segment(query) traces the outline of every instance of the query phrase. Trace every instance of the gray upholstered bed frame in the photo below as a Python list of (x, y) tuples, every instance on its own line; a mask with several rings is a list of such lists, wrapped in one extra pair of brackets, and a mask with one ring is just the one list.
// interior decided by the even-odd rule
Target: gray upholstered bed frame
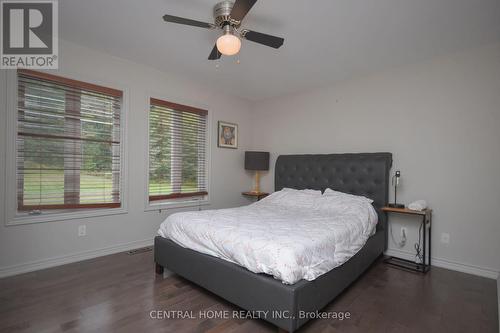
[(283, 155), (278, 157), (275, 168), (275, 191), (280, 190), (285, 187), (300, 189), (318, 189), (323, 190), (329, 187), (340, 191), (369, 197), (373, 199), (379, 216), (377, 231), (367, 242), (363, 248), (347, 262), (312, 281), (302, 280), (293, 285), (286, 285), (268, 275), (253, 273), (238, 265), (182, 247), (165, 238), (156, 237), (154, 253), (157, 273), (163, 273), (163, 267), (174, 272), (246, 310), (253, 311), (269, 311), (267, 316), (261, 318), (268, 321), (285, 330), (293, 332), (309, 320), (300, 314), (322, 309), (364, 272), (385, 250), (387, 236), (386, 217), (379, 209), (388, 203), (389, 171), (392, 164), (392, 155), (388, 153), (362, 153), (356, 154), (304, 155)]

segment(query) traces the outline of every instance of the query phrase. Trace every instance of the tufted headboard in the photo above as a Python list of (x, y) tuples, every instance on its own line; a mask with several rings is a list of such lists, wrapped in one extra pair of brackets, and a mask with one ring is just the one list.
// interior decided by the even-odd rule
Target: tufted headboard
[(379, 213), (379, 226), (385, 228), (385, 215), (378, 209), (388, 204), (389, 188), (389, 172), (392, 165), (392, 153), (349, 153), (347, 154), (325, 154), (303, 155), (282, 155), (278, 157), (275, 167), (275, 191), (280, 190), (285, 187), (299, 189), (315, 189), (324, 191), (327, 187), (338, 191), (365, 196), (374, 200), (373, 204)]

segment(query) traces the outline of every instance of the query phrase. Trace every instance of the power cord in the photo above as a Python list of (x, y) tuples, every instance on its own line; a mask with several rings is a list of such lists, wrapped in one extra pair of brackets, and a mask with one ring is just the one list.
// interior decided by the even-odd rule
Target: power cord
[[(421, 244), (422, 230), (422, 223), (419, 228), (419, 231), (418, 242), (414, 244), (414, 247), (416, 252), (415, 257), (415, 261), (418, 263), (423, 263), (423, 257)], [(406, 235), (404, 230), (403, 229), (401, 241), (396, 241), (396, 240), (393, 234), (392, 226), (391, 226), (389, 227), (390, 231), (391, 238), (394, 244), (401, 248), (405, 246), (407, 240)]]
[(421, 243), (421, 238), (422, 228), (423, 224), (421, 224), (419, 228), (419, 232), (418, 243), (415, 243), (414, 246), (416, 253), (415, 258), (416, 262), (423, 263), (423, 259), (422, 250), (420, 243)]

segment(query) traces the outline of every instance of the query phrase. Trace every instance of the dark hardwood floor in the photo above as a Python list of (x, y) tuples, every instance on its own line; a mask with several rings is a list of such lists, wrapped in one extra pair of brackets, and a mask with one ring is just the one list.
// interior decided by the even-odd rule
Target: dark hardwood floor
[[(277, 332), (275, 327), (261, 320), (227, 319), (204, 319), (197, 316), (193, 319), (150, 319), (151, 310), (169, 310), (192, 311), (196, 314), (201, 310), (237, 310), (231, 304), (177, 276), (171, 276), (164, 279), (156, 276), (151, 251), (134, 255), (122, 253), (12, 277), (0, 279), (0, 332), (253, 332)], [(352, 318), (341, 321), (330, 319), (319, 319), (309, 322), (299, 332), (498, 332), (496, 281), (437, 268), (424, 276), (391, 268), (378, 261), (356, 282), (327, 307), (325, 311), (349, 311)]]

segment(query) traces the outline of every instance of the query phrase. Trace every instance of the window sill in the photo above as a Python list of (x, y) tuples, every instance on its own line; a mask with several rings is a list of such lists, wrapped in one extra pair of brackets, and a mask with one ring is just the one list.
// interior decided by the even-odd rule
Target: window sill
[(28, 224), (49, 222), (62, 221), (74, 219), (80, 219), (97, 217), (123, 214), (127, 214), (128, 210), (122, 207), (122, 208), (103, 209), (95, 210), (76, 210), (54, 211), (48, 211), (39, 215), (19, 214), (19, 213), (15, 216), (7, 219), (6, 226), (12, 226)]
[(209, 198), (205, 199), (183, 200), (176, 200), (156, 201), (148, 202), (145, 207), (144, 211), (153, 211), (173, 209), (191, 207), (198, 207), (210, 205)]

